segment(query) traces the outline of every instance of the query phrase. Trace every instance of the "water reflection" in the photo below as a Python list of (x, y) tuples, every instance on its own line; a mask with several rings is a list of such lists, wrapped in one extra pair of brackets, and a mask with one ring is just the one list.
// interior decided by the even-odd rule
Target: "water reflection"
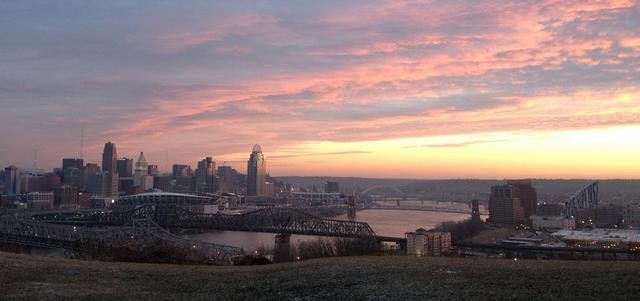
[[(404, 233), (420, 228), (430, 229), (434, 228), (437, 224), (448, 221), (460, 221), (469, 218), (469, 214), (421, 211), (395, 210), (363, 210), (357, 212), (356, 221), (367, 222), (377, 234), (383, 236), (404, 237)], [(273, 248), (274, 244), (274, 234), (226, 231), (208, 231), (205, 233), (190, 235), (185, 235), (185, 237), (215, 243), (241, 247), (246, 250), (252, 251), (260, 247)], [(313, 236), (293, 235), (291, 239), (292, 243), (316, 238)], [(338, 219), (347, 220), (346, 214), (335, 218)]]

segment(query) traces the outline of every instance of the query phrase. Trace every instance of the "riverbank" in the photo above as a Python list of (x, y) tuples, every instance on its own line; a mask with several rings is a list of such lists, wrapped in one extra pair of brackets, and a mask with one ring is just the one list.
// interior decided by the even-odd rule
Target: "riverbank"
[(450, 299), (512, 299), (530, 300), (535, 297), (546, 300), (631, 300), (640, 295), (640, 263), (634, 262), (527, 261), (469, 258), (362, 257), (330, 258), (275, 265), (234, 267), (194, 266), (99, 262), (83, 261), (5, 253), (0, 253), (0, 289), (3, 299), (15, 300), (28, 299), (76, 299), (163, 300), (189, 299), (194, 300), (282, 300), (371, 299), (375, 300)]

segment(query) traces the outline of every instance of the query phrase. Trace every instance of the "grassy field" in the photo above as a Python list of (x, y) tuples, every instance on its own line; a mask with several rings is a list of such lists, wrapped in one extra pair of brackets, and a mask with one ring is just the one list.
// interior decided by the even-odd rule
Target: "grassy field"
[(0, 253), (0, 300), (80, 299), (85, 300), (107, 299), (112, 300), (370, 300), (467, 300), (471, 299), (554, 300), (638, 300), (640, 293), (640, 262), (537, 261), (488, 259), (385, 257), (359, 257), (323, 259), (276, 265), (235, 267), (189, 266), (98, 262), (80, 261), (5, 253)]

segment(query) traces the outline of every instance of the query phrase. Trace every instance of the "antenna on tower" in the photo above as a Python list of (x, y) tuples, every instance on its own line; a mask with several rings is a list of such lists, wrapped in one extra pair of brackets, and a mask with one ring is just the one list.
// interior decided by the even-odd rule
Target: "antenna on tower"
[(165, 150), (165, 175), (168, 174), (168, 164), (169, 164), (168, 162), (169, 152), (167, 147)]
[(37, 169), (37, 149), (38, 148), (34, 149), (33, 156), (33, 168), (36, 169)]
[(83, 157), (83, 151), (84, 135), (84, 128), (81, 129), (80, 150), (79, 159), (82, 159)]

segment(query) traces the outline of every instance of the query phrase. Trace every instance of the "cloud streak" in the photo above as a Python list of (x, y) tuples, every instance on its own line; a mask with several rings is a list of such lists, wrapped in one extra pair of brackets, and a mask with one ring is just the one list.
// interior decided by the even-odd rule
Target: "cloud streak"
[[(132, 154), (143, 149), (170, 149), (176, 158), (194, 159), (209, 153), (230, 157), (247, 151), (256, 142), (273, 151), (316, 141), (353, 142), (507, 131), (550, 131), (640, 124), (640, 8), (637, 1), (407, 1), (383, 1), (303, 1), (292, 3), (265, 1), (260, 4), (188, 1), (180, 5), (168, 2), (106, 3), (55, 3), (0, 2), (0, 58), (4, 73), (0, 73), (0, 137), (14, 137), (4, 150), (6, 163), (29, 164), (22, 150), (51, 143), (46, 159), (56, 163), (60, 157), (76, 153), (68, 145), (75, 145), (80, 127), (86, 129), (89, 154), (98, 162), (101, 145), (110, 139)], [(477, 143), (430, 145), (434, 148), (470, 146)]]

